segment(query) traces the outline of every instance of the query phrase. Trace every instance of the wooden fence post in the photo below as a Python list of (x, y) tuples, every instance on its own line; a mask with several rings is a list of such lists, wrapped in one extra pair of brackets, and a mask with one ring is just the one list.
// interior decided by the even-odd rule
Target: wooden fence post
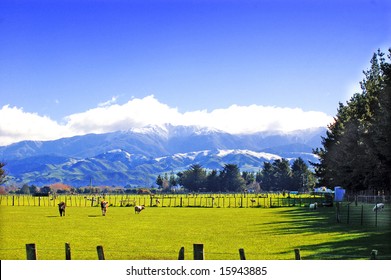
[(300, 250), (301, 249), (297, 248), (295, 250), (294, 248), (295, 256), (295, 260), (301, 260)]
[(204, 260), (204, 244), (193, 244), (193, 252), (194, 260)]
[(240, 260), (246, 260), (245, 253), (243, 248), (240, 248), (239, 250)]
[(337, 223), (340, 223), (340, 202), (337, 202), (336, 205), (336, 217)]
[(184, 247), (181, 247), (179, 251), (178, 260), (184, 260)]
[(371, 255), (370, 259), (372, 260), (376, 260), (377, 258), (378, 251), (377, 250), (373, 250), (371, 251)]
[(26, 250), (27, 260), (37, 260), (36, 247), (37, 246), (33, 243), (31, 244), (26, 244)]
[(69, 243), (65, 243), (65, 250), (66, 260), (71, 260), (71, 252), (70, 245)]
[(105, 260), (103, 248), (104, 247), (100, 245), (98, 246), (97, 247), (98, 259), (101, 260)]

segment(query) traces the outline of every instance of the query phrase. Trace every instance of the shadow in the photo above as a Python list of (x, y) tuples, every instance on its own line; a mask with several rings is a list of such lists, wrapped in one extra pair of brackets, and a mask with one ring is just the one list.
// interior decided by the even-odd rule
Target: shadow
[(61, 216), (56, 216), (58, 215), (54, 216), (45, 216), (48, 218), (57, 218), (57, 217), (61, 218)]
[(88, 217), (93, 217), (91, 218), (97, 217), (101, 217), (103, 215), (88, 215)]
[[(297, 244), (295, 248), (300, 248), (302, 253), (303, 259), (324, 260), (341, 260), (370, 259), (372, 250), (377, 250), (378, 254), (377, 259), (391, 259), (391, 229), (388, 223), (383, 225), (375, 226), (362, 225), (358, 224), (337, 223), (335, 209), (327, 207), (321, 207), (314, 211), (310, 211), (306, 208), (293, 208), (279, 211), (279, 215), (283, 215), (283, 221), (272, 221), (263, 223), (255, 224), (256, 231), (262, 231), (263, 234), (272, 234), (278, 237), (287, 238), (293, 234), (300, 234), (304, 238), (309, 235), (319, 234), (320, 235), (331, 235), (336, 237), (331, 241), (328, 239), (324, 242), (320, 239), (318, 244), (305, 245)], [(293, 253), (290, 249), (281, 253)]]

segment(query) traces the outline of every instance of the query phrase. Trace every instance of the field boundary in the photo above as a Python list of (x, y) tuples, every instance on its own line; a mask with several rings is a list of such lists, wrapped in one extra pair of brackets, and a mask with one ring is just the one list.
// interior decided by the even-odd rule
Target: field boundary
[[(205, 255), (204, 244), (193, 244), (193, 260), (205, 260)], [(35, 243), (26, 244), (26, 260), (38, 260), (37, 247)], [(97, 256), (98, 260), (106, 260), (104, 252), (104, 249), (102, 245), (98, 245), (96, 248)], [(69, 243), (65, 243), (65, 260), (71, 260), (71, 247)], [(302, 260), (300, 248), (295, 248), (293, 252), (295, 260)], [(373, 249), (370, 254), (369, 260), (375, 260), (379, 259), (378, 254), (378, 250)], [(185, 247), (181, 247), (178, 253), (178, 260), (185, 260)], [(239, 260), (246, 260), (245, 252), (244, 248), (239, 248), (238, 250)], [(327, 254), (328, 257), (334, 257), (337, 255)], [(345, 256), (343, 257), (348, 257), (350, 258), (355, 256)], [(326, 254), (319, 254), (323, 256), (326, 256)], [(362, 258), (357, 256), (356, 256), (358, 258)]]
[(13, 195), (0, 195), (0, 205), (5, 206), (56, 206), (62, 201), (71, 207), (99, 207), (101, 199), (107, 201), (110, 207), (132, 207), (138, 205), (143, 205), (147, 207), (195, 207), (218, 208), (246, 208), (295, 207), (307, 207), (311, 204), (317, 202), (320, 206), (324, 201), (324, 197), (317, 195), (300, 195), (284, 196), (281, 194), (272, 194), (268, 193), (252, 194), (236, 193), (238, 194), (181, 194), (159, 195), (61, 195), (39, 196), (17, 194)]

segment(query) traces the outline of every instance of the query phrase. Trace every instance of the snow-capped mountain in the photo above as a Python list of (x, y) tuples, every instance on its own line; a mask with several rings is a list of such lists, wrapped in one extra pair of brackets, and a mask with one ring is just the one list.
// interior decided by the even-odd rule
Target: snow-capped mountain
[(92, 180), (95, 185), (130, 185), (151, 186), (155, 182), (157, 175), (168, 172), (176, 172), (184, 170), (196, 163), (208, 169), (220, 169), (227, 163), (237, 164), (242, 170), (251, 171), (256, 171), (260, 169), (265, 161), (272, 161), (281, 157), (293, 160), (300, 157), (306, 160), (317, 161), (316, 157), (311, 153), (313, 148), (320, 146), (321, 137), (325, 132), (325, 128), (303, 131), (298, 131), (287, 134), (269, 132), (243, 135), (234, 135), (207, 128), (165, 125), (158, 127), (148, 127), (103, 134), (92, 134), (59, 139), (52, 141), (25, 141), (6, 146), (0, 147), (0, 160), (7, 162), (6, 169), (9, 175), (9, 183), (43, 185), (61, 182), (75, 186), (88, 185)]

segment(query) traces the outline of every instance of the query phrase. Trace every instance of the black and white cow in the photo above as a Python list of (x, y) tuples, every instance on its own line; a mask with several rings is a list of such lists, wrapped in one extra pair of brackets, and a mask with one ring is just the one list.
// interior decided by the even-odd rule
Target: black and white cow
[(61, 202), (58, 204), (60, 216), (65, 216), (65, 212), (66, 206), (65, 202)]
[(145, 209), (145, 206), (143, 205), (139, 206), (135, 206), (135, 214), (139, 214), (141, 211)]

